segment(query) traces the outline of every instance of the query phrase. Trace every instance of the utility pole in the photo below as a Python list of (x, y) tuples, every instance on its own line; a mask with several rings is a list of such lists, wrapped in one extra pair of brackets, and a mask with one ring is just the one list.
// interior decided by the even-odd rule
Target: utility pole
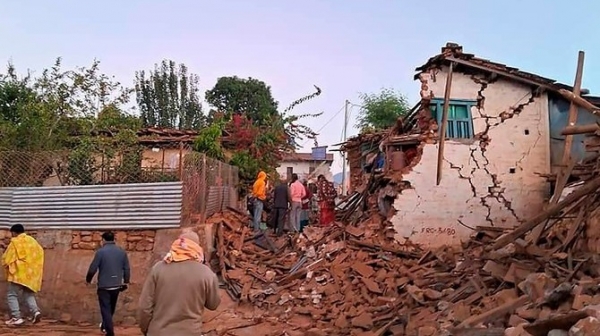
[[(342, 138), (343, 138), (342, 142), (346, 142), (347, 138), (348, 113), (349, 111), (350, 102), (347, 100), (345, 101), (344, 114), (344, 121)], [(346, 196), (347, 192), (346, 183), (346, 153), (345, 150), (342, 154), (343, 163), (342, 170), (342, 196)]]

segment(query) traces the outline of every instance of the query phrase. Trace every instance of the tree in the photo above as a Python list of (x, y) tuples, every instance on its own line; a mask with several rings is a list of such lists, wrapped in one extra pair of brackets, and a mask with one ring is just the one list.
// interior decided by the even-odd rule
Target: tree
[[(298, 139), (303, 137), (314, 138), (316, 134), (309, 128), (303, 125), (299, 124), (299, 120), (308, 117), (315, 117), (321, 114), (292, 115), (291, 111), (302, 103), (321, 95), (321, 90), (315, 86), (316, 91), (293, 102), (281, 113), (276, 110), (267, 114), (261, 114), (278, 104), (272, 99), (269, 87), (262, 82), (255, 80), (248, 81), (236, 79), (236, 90), (223, 94), (233, 106), (260, 106), (260, 100), (254, 100), (253, 96), (245, 94), (251, 91), (251, 88), (243, 89), (239, 86), (246, 85), (253, 87), (258, 86), (264, 89), (263, 96), (268, 96), (271, 101), (270, 107), (254, 110), (247, 110), (241, 113), (234, 110), (229, 112), (213, 112), (215, 121), (201, 131), (195, 142), (195, 149), (208, 155), (225, 161), (238, 167), (241, 181), (240, 191), (244, 193), (246, 189), (254, 180), (259, 170), (274, 172), (284, 154), (299, 148)], [(256, 118), (263, 118), (258, 122), (252, 119), (251, 114)], [(241, 92), (241, 96), (236, 96), (234, 92)], [(259, 85), (255, 83), (263, 83)]]
[(163, 60), (160, 65), (156, 64), (154, 72), (136, 71), (136, 78), (135, 89), (137, 101), (143, 125), (147, 127), (162, 127), (184, 129), (199, 129), (203, 124), (204, 117), (201, 106), (201, 101), (198, 95), (198, 88), (199, 76), (188, 73), (187, 67), (183, 64), (178, 65), (172, 60)]
[(382, 89), (381, 93), (373, 94), (361, 94), (360, 97), (362, 102), (356, 125), (363, 132), (371, 129), (380, 130), (392, 127), (397, 121), (401, 117), (407, 114), (410, 109), (408, 102), (405, 96), (390, 89)]
[(213, 89), (206, 91), (205, 96), (206, 101), (215, 108), (217, 112), (225, 113), (225, 117), (230, 117), (233, 113), (243, 114), (258, 125), (269, 125), (278, 114), (278, 104), (274, 99), (271, 93), (271, 88), (262, 81), (252, 78), (245, 79), (235, 76), (231, 77), (223, 77), (219, 78)]
[[(39, 185), (55, 169), (64, 183), (90, 184), (99, 168), (95, 155), (108, 149), (114, 152), (117, 144), (129, 150), (133, 147), (131, 141), (126, 143), (120, 140), (103, 143), (102, 139), (90, 136), (98, 129), (106, 130), (136, 127), (138, 120), (123, 109), (129, 101), (132, 90), (123, 88), (120, 83), (100, 71), (98, 61), (94, 61), (89, 68), (80, 67), (64, 70), (59, 57), (52, 68), (43, 71), (41, 76), (35, 78), (29, 75), (19, 79), (13, 66), (9, 64), (7, 73), (0, 76), (0, 149), (10, 151), (0, 155), (0, 171), (9, 172), (13, 185)], [(57, 153), (33, 154), (27, 152), (65, 150), (72, 150), (67, 157)], [(119, 131), (119, 139), (124, 138), (125, 133)], [(137, 141), (134, 133), (132, 138)]]
[(0, 147), (29, 151), (62, 149), (71, 145), (71, 135), (87, 135), (95, 128), (98, 115), (108, 107), (119, 109), (128, 102), (132, 91), (122, 87), (120, 83), (100, 72), (98, 61), (94, 61), (89, 68), (80, 67), (70, 70), (64, 70), (59, 57), (52, 68), (44, 70), (40, 76), (35, 78), (29, 75), (19, 79), (13, 65), (9, 63), (7, 73), (0, 76)]

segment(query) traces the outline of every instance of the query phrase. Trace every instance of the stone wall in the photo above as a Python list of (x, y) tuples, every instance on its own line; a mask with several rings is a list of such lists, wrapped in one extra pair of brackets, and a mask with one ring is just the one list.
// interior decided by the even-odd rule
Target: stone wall
[[(397, 212), (392, 221), (397, 232), (397, 239), (403, 241), (407, 239), (426, 246), (455, 245), (468, 238), (473, 228), (479, 225), (511, 227), (539, 212), (549, 194), (547, 182), (540, 174), (550, 173), (548, 102), (545, 94), (535, 95), (530, 88), (515, 82), (501, 79), (490, 79), (454, 72), (452, 87), (452, 99), (477, 100), (480, 106), (472, 108), (474, 133), (478, 139), (446, 140), (441, 185), (436, 185), (436, 176), (438, 145), (434, 143), (424, 144), (420, 160), (404, 178), (414, 188), (402, 191), (393, 205)], [(443, 98), (447, 72), (447, 68), (429, 70), (420, 76), (422, 94), (430, 94), (438, 98)]]
[[(141, 231), (115, 231), (115, 240), (117, 244), (127, 251), (135, 251), (139, 252), (148, 251), (152, 251), (154, 246), (154, 239), (156, 235), (156, 231), (152, 230), (145, 230)], [(102, 236), (101, 238), (102, 232), (96, 231), (74, 231), (72, 234), (71, 249), (91, 250), (95, 250), (101, 246)]]

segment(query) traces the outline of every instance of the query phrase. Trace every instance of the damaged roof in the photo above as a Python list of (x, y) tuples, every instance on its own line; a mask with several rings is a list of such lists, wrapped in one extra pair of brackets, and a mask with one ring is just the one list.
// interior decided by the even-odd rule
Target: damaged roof
[[(416, 68), (417, 73), (414, 77), (415, 81), (421, 72), (432, 67), (437, 67), (454, 62), (460, 66), (467, 67), (477, 70), (494, 74), (520, 82), (524, 84), (538, 86), (548, 90), (557, 92), (561, 89), (572, 91), (573, 87), (556, 81), (556, 80), (544, 77), (509, 66), (505, 64), (494, 62), (490, 60), (477, 57), (473, 54), (463, 52), (463, 47), (455, 43), (448, 42), (445, 46), (441, 48), (441, 53), (432, 57), (424, 64)], [(594, 104), (600, 103), (600, 97), (582, 95), (583, 98)]]

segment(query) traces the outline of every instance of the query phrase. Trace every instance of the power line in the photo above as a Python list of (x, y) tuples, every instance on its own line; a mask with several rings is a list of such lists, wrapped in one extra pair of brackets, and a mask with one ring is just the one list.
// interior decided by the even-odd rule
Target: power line
[[(314, 133), (318, 133), (322, 130), (331, 122), (335, 119), (335, 117), (339, 115), (344, 109), (345, 105), (344, 105), (324, 124), (323, 125), (320, 129), (319, 129)], [(309, 139), (304, 143), (302, 144), (302, 148), (303, 147), (309, 142), (314, 139)]]

